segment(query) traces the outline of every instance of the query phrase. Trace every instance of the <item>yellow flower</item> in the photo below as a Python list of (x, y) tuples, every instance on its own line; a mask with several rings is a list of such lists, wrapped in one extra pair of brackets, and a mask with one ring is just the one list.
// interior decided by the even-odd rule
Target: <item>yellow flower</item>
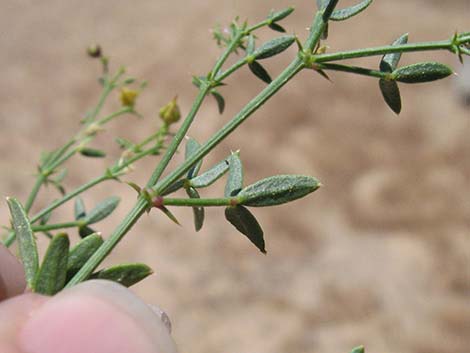
[(135, 104), (137, 96), (138, 96), (139, 92), (135, 90), (129, 89), (125, 87), (123, 87), (122, 89), (121, 87), (120, 99), (123, 106), (129, 107), (133, 108)]
[(180, 120), (181, 115), (179, 107), (177, 103), (177, 96), (170, 101), (170, 102), (160, 109), (159, 114), (160, 118), (168, 125), (170, 125)]

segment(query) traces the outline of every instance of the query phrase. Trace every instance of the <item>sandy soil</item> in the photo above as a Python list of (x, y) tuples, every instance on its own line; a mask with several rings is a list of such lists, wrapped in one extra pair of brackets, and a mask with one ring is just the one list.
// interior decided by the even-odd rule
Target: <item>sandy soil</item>
[[(184, 227), (176, 227), (156, 212), (144, 217), (115, 251), (108, 263), (143, 261), (154, 267), (157, 275), (134, 288), (146, 301), (160, 304), (172, 318), (174, 335), (181, 352), (331, 353), (346, 352), (355, 345), (365, 344), (371, 353), (465, 353), (470, 345), (470, 236), (470, 203), (467, 192), (470, 178), (469, 111), (459, 104), (451, 78), (433, 85), (402, 86), (404, 110), (398, 119), (382, 102), (376, 81), (340, 74), (332, 75), (333, 85), (318, 76), (305, 71), (228, 140), (207, 160), (205, 166), (239, 148), (246, 166), (247, 184), (271, 174), (299, 173), (317, 176), (326, 186), (311, 197), (280, 208), (255, 210), (266, 232), (268, 255), (263, 256), (224, 221), (221, 210), (209, 210), (205, 229), (196, 235), (192, 228), (189, 210), (177, 210)], [(100, 89), (95, 81), (99, 68), (83, 54), (88, 43), (99, 42), (112, 58), (113, 68), (125, 63), (131, 75), (148, 79), (150, 84), (139, 102), (139, 109), (147, 118), (143, 122), (129, 116), (110, 128), (105, 138), (116, 134), (133, 140), (143, 136), (156, 126), (156, 109), (178, 93), (183, 111), (188, 111), (195, 94), (190, 75), (206, 73), (218, 52), (209, 31), (215, 22), (226, 23), (238, 14), (252, 22), (264, 17), (269, 10), (295, 4), (297, 10), (284, 24), (303, 38), (312, 16), (314, 1), (143, 1), (3, 0), (0, 15), (0, 65), (3, 69), (0, 84), (0, 184), (1, 194), (25, 198), (32, 184), (35, 163), (41, 150), (55, 148), (76, 130), (83, 113), (95, 104)], [(329, 51), (388, 43), (407, 30), (412, 41), (446, 39), (456, 30), (469, 30), (469, 1), (377, 1), (368, 12), (348, 22), (331, 25)], [(212, 101), (205, 106), (191, 135), (203, 141), (264, 86), (244, 70), (223, 89), (228, 102), (226, 113), (220, 118)], [(123, 216), (135, 201), (135, 195), (121, 184), (109, 183), (84, 196), (88, 206), (113, 193), (124, 198), (115, 219), (104, 222), (100, 230), (108, 235), (119, 216)], [(81, 160), (69, 168), (68, 186), (79, 185), (102, 171), (109, 161)], [(457, 65), (455, 57), (442, 53), (404, 56), (403, 64), (426, 58)], [(131, 178), (139, 182), (145, 180), (155, 163), (147, 160)], [(296, 53), (292, 50), (267, 65), (274, 74)], [(68, 220), (71, 216), (71, 206), (53, 215), (55, 220)], [(37, 209), (56, 196), (52, 190), (38, 201)], [(101, 144), (115, 154), (113, 143), (103, 138)], [(1, 221), (8, 220), (7, 208), (1, 204)], [(218, 195), (224, 185), (218, 185), (206, 194)], [(117, 98), (105, 108), (109, 113), (118, 106)], [(363, 61), (375, 68), (377, 59)], [(268, 38), (269, 32), (262, 32), (260, 38)]]

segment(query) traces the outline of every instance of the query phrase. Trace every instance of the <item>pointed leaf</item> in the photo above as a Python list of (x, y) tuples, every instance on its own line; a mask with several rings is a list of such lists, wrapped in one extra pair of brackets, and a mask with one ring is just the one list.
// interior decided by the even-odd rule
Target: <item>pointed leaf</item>
[(106, 157), (106, 153), (104, 151), (96, 149), (85, 147), (84, 147), (80, 149), (80, 154), (87, 157), (97, 158), (101, 158)]
[(384, 99), (388, 106), (398, 115), (401, 111), (402, 106), (401, 103), (401, 98), (399, 89), (398, 84), (394, 81), (392, 81), (381, 79), (379, 81), (379, 86)]
[[(196, 232), (200, 230), (202, 227), (204, 222), (205, 212), (203, 207), (192, 207), (193, 211), (194, 219), (194, 223)], [(200, 196), (196, 189), (190, 187), (186, 189), (187, 193), (190, 198), (195, 198), (199, 199), (201, 197)]]
[(225, 107), (225, 101), (223, 97), (220, 93), (215, 90), (213, 90), (212, 89), (211, 94), (215, 99), (217, 103), (219, 113), (222, 114), (223, 114)]
[(62, 290), (65, 285), (66, 281), (67, 265), (69, 249), (69, 239), (66, 233), (60, 233), (52, 238), (50, 242), (37, 276), (35, 284), (35, 292), (47, 295), (53, 295)]
[(310, 176), (294, 175), (278, 175), (263, 179), (242, 189), (237, 195), (238, 200), (242, 205), (260, 207), (277, 205), (295, 200), (304, 196), (318, 189), (321, 185), (318, 180)]
[(355, 348), (350, 352), (353, 353), (364, 353), (365, 351), (364, 346), (359, 346)]
[(229, 169), (229, 160), (223, 160), (210, 169), (199, 176), (194, 178), (189, 181), (190, 185), (194, 188), (201, 188), (206, 187), (210, 185), (223, 176)]
[(20, 257), (24, 267), (26, 281), (29, 288), (34, 288), (34, 281), (38, 271), (39, 263), (36, 241), (28, 218), (25, 211), (19, 201), (14, 198), (7, 198), (7, 202), (9, 207), (12, 219), (12, 223), (18, 243)]
[(372, 2), (374, 0), (363, 0), (363, 1), (357, 4), (347, 8), (334, 10), (330, 18), (331, 20), (336, 21), (342, 21), (350, 18), (360, 13), (366, 9)]
[(234, 207), (227, 207), (225, 210), (225, 216), (228, 221), (239, 231), (247, 237), (262, 253), (266, 253), (265, 246), (264, 238), (264, 234), (261, 227), (254, 216), (253, 216), (249, 210), (242, 206), (236, 206)]
[(180, 179), (168, 186), (161, 194), (161, 196), (165, 196), (174, 192), (175, 192), (180, 189), (185, 185), (186, 179)]
[(68, 255), (67, 270), (67, 278), (72, 278), (81, 268), (103, 243), (103, 238), (97, 233), (93, 233), (80, 241), (71, 249)]
[[(189, 159), (200, 147), (200, 144), (194, 139), (190, 137), (189, 136), (186, 143), (185, 152), (185, 159)], [(187, 174), (188, 178), (189, 179), (190, 179), (196, 176), (202, 164), (202, 159), (201, 159), (193, 165)]]
[(440, 63), (434, 62), (423, 62), (402, 67), (397, 69), (393, 71), (392, 75), (392, 79), (400, 82), (409, 83), (420, 83), (429, 82), (441, 79), (447, 77), (453, 73), (452, 69), (446, 65)]
[(286, 31), (283, 27), (276, 23), (272, 23), (268, 25), (269, 28), (273, 30), (281, 33), (285, 33)]
[[(396, 69), (402, 54), (403, 53), (391, 53), (383, 56), (380, 63), (380, 71), (385, 72), (391, 72)], [(408, 42), (408, 33), (405, 33), (392, 43), (393, 46), (405, 44)]]
[(294, 10), (294, 8), (293, 7), (289, 7), (287, 8), (274, 13), (270, 14), (268, 18), (274, 22), (280, 21), (290, 15)]
[(86, 226), (83, 226), (79, 227), (79, 235), (81, 238), (85, 238), (97, 232), (93, 229), (85, 225)]
[(231, 154), (229, 158), (229, 174), (224, 193), (225, 197), (229, 197), (237, 195), (243, 187), (243, 168), (242, 163), (239, 156), (239, 151)]
[(157, 208), (162, 211), (168, 218), (176, 224), (180, 226), (180, 224), (176, 217), (173, 214), (169, 209), (164, 206), (159, 207)]
[(85, 224), (91, 224), (96, 223), (102, 220), (110, 215), (116, 208), (120, 201), (120, 197), (113, 196), (106, 199), (101, 202), (94, 208), (90, 211), (88, 215), (84, 219)]
[(91, 278), (98, 279), (108, 280), (116, 282), (124, 286), (129, 287), (139, 282), (153, 273), (152, 269), (146, 265), (139, 263), (134, 264), (123, 264), (104, 269), (92, 275)]
[(272, 80), (269, 74), (263, 66), (256, 61), (252, 61), (254, 62), (248, 64), (249, 68), (253, 74), (263, 81), (267, 83), (268, 84), (272, 82)]
[(278, 54), (284, 51), (290, 47), (295, 41), (295, 36), (288, 35), (286, 36), (282, 36), (271, 40), (263, 44), (253, 52), (254, 58), (258, 60), (268, 58)]
[(78, 220), (85, 217), (86, 216), (86, 212), (85, 207), (83, 200), (80, 196), (78, 196), (75, 198), (74, 207), (74, 212), (75, 220)]

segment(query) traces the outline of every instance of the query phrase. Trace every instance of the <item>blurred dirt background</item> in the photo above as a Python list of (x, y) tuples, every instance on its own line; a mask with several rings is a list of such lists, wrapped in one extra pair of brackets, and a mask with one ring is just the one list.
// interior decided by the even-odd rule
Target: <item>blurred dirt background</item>
[[(311, 72), (303, 72), (229, 139), (205, 162), (205, 167), (239, 148), (246, 167), (246, 183), (274, 174), (299, 173), (317, 176), (325, 187), (302, 201), (275, 208), (254, 210), (266, 232), (268, 256), (263, 256), (225, 221), (221, 210), (209, 210), (204, 230), (194, 233), (190, 210), (176, 210), (184, 226), (176, 227), (156, 211), (144, 217), (115, 251), (108, 263), (144, 261), (154, 268), (157, 274), (134, 288), (148, 302), (159, 304), (168, 312), (173, 324), (173, 333), (181, 352), (328, 353), (348, 352), (354, 345), (365, 344), (369, 353), (469, 353), (470, 341), (470, 203), (468, 195), (470, 175), (470, 111), (460, 104), (455, 88), (455, 77), (430, 85), (402, 86), (404, 109), (398, 118), (383, 103), (375, 80), (332, 73), (333, 85)], [(94, 146), (104, 146), (114, 157), (118, 153), (111, 134), (137, 140), (157, 127), (156, 110), (178, 93), (183, 112), (187, 112), (196, 93), (190, 75), (207, 73), (219, 52), (209, 33), (214, 23), (226, 24), (237, 14), (253, 23), (263, 18), (270, 10), (295, 5), (297, 10), (283, 24), (304, 39), (315, 7), (315, 1), (286, 0), (264, 1), (121, 1), (3, 0), (0, 15), (0, 152), (0, 194), (27, 198), (40, 151), (57, 147), (78, 129), (81, 116), (95, 104), (100, 90), (96, 82), (100, 66), (83, 55), (89, 43), (99, 42), (110, 57), (113, 69), (125, 64), (130, 75), (149, 80), (149, 85), (138, 101), (138, 109), (147, 117), (142, 121), (129, 116), (114, 124)], [(470, 31), (470, 6), (467, 0), (439, 1), (423, 0), (376, 1), (367, 12), (347, 22), (330, 26), (329, 51), (387, 44), (407, 30), (412, 42), (448, 38), (455, 30)], [(202, 142), (264, 86), (244, 69), (222, 89), (228, 103), (225, 115), (218, 116), (214, 102), (208, 101), (190, 134)], [(109, 183), (83, 196), (89, 207), (111, 193), (124, 197), (115, 217), (99, 227), (107, 235), (135, 201), (135, 193), (120, 183)], [(112, 162), (80, 159), (70, 167), (67, 185), (72, 187), (100, 174)], [(421, 59), (440, 60), (457, 67), (457, 59), (445, 52), (404, 56), (404, 65)], [(156, 163), (147, 159), (129, 179), (143, 183)], [(268, 67), (274, 75), (296, 54), (293, 48), (281, 58), (270, 61)], [(73, 216), (71, 205), (54, 214), (55, 221), (67, 221)], [(57, 196), (54, 190), (41, 194), (36, 210)], [(104, 111), (111, 112), (120, 105), (114, 95)], [(9, 221), (5, 203), (0, 206), (2, 223)], [(224, 186), (220, 183), (205, 194), (217, 196)], [(376, 68), (378, 58), (361, 62)], [(273, 34), (267, 31), (259, 33), (262, 40)], [(352, 1), (339, 1), (344, 7)]]

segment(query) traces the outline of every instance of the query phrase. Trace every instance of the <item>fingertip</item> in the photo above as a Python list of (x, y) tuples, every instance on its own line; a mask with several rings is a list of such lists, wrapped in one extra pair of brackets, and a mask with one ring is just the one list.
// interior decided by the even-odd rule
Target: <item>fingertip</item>
[(0, 301), (14, 296), (23, 293), (25, 289), (26, 285), (24, 277), (24, 272), (22, 264), (18, 260), (7, 248), (0, 244)]
[(101, 353), (176, 353), (175, 345), (165, 326), (149, 307), (130, 291), (124, 287), (110, 281), (92, 280), (63, 291), (54, 297), (34, 313), (30, 320), (24, 326), (20, 335), (20, 346), (26, 353), (41, 353), (45, 352), (64, 353), (80, 353), (90, 351), (97, 351)]

